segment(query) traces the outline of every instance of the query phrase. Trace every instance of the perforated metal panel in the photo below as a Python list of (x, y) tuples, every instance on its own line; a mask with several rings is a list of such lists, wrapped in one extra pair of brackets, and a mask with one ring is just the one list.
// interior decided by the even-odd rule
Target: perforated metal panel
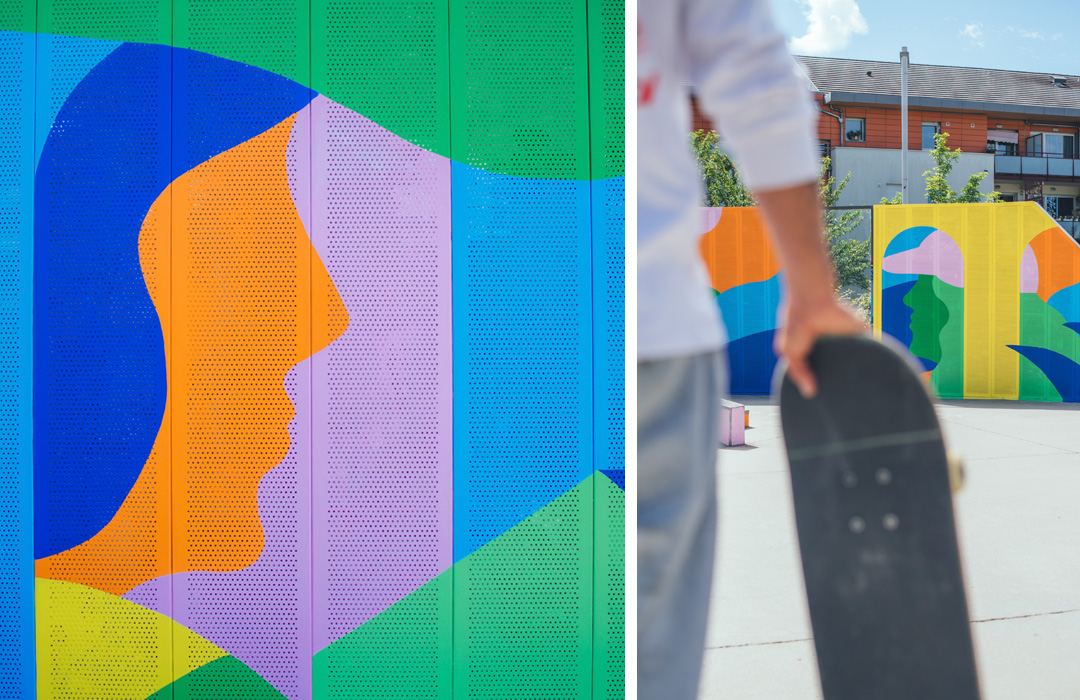
[[(34, 697), (34, 637), (33, 558), (31, 403), (32, 381), (32, 290), (31, 286), (33, 205), (35, 38), (31, 35), (0, 32), (0, 218), (0, 697), (27, 700)], [(0, 18), (5, 22), (22, 22), (33, 13), (33, 2), (7, 2), (0, 4)]]
[[(315, 649), (336, 645), (316, 671), (316, 685), (329, 698), (439, 698), (450, 694), (451, 586), (425, 585), (452, 564), (450, 234), (450, 166), (447, 159), (422, 149), (341, 104), (366, 105), (389, 96), (411, 106), (400, 127), (424, 144), (446, 143), (448, 133), (446, 3), (423, 0), (401, 4), (322, 2), (314, 17), (315, 61), (316, 81), (338, 99), (319, 98), (312, 107), (308, 139), (299, 138), (310, 150), (312, 170), (310, 209), (312, 236), (348, 311), (348, 330), (314, 360), (316, 531), (323, 533), (315, 549)], [(356, 41), (374, 31), (393, 31), (408, 39), (409, 54), (399, 54), (393, 45)], [(356, 71), (385, 76), (380, 95), (361, 88)], [(408, 596), (409, 604), (393, 607), (391, 624), (369, 622)], [(369, 664), (385, 668), (385, 674), (371, 674)]]
[[(588, 72), (585, 5), (579, 2), (465, 0), (450, 3), (452, 153), (454, 160), (452, 192), (454, 240), (455, 560), (460, 561), (585, 479), (593, 470), (593, 333), (592, 192), (588, 180)], [(592, 491), (571, 496), (549, 539), (517, 539), (504, 555), (528, 561), (531, 548), (566, 547), (559, 561), (495, 572), (478, 563), (455, 577), (455, 695), (468, 697), (567, 697), (591, 693), (592, 643), (578, 626), (592, 624), (592, 584), (591, 559), (592, 538), (575, 539), (568, 533), (592, 532)], [(542, 607), (544, 596), (571, 592), (549, 649), (518, 647), (494, 618), (522, 622), (522, 611), (488, 604), (502, 587), (527, 587)], [(517, 96), (494, 104), (484, 86), (495, 80), (521, 79), (523, 71), (536, 68)], [(563, 179), (534, 179), (504, 176), (525, 163)], [(543, 92), (548, 101), (538, 108), (535, 93)], [(542, 16), (545, 32), (531, 30)]]
[[(379, 0), (182, 0), (136, 4), (119, 0), (41, 0), (37, 19), (0, 15), (0, 25), (90, 37), (37, 37), (36, 105), (25, 117), (41, 154), (36, 202), (34, 381), (38, 576), (43, 625), (43, 687), (52, 698), (286, 698), (617, 697), (622, 681), (621, 525), (623, 320), (622, 5), (607, 1)], [(4, 365), (0, 355), (0, 484), (4, 475)], [(0, 278), (0, 336), (5, 327), (5, 278)], [(7, 255), (0, 225), (0, 272)]]
[[(157, 315), (147, 292), (139, 262), (138, 233), (149, 206), (168, 184), (168, 144), (169, 64), (166, 55), (149, 55), (137, 49), (103, 55), (101, 43), (59, 38), (38, 43), (37, 112), (57, 115), (51, 131), (39, 122), (40, 158), (35, 196), (34, 321), (35, 548), (39, 575), (120, 593), (130, 572), (151, 577), (163, 569), (169, 553), (154, 546), (168, 537), (168, 515), (146, 491), (130, 496), (129, 501), (144, 500), (143, 516), (119, 539), (104, 531), (146, 465), (162, 419), (165, 394), (164, 355)], [(86, 645), (71, 644), (73, 626), (92, 624), (95, 613), (55, 597), (41, 600), (39, 676), (46, 693), (55, 698), (85, 697), (86, 684), (97, 684), (100, 699), (128, 697), (130, 689), (89, 669), (81, 680), (68, 677), (64, 670), (88, 653), (98, 658), (124, 657), (115, 640), (86, 638)], [(117, 2), (116, 14), (87, 17), (75, 3), (38, 2), (39, 26), (51, 27), (71, 21), (106, 31), (130, 21), (151, 29), (168, 28), (167, 3), (146, 3), (136, 9)], [(128, 617), (131, 607), (116, 608), (117, 626), (129, 629), (141, 640), (146, 664), (131, 664), (130, 683), (149, 688), (171, 665), (171, 640), (149, 629), (145, 619)], [(125, 551), (134, 544), (141, 557)]]
[(594, 401), (595, 467), (613, 480), (609, 483), (597, 480), (594, 505), (595, 579), (594, 585), (593, 678), (592, 698), (616, 700), (625, 696), (624, 599), (624, 513), (621, 495), (625, 447), (625, 322), (625, 255), (624, 178), (603, 176), (623, 171), (625, 142), (624, 111), (625, 9), (623, 0), (592, 0), (587, 3), (592, 189), (592, 210)]
[(454, 568), (455, 608), (454, 698), (584, 698), (592, 695), (593, 589), (591, 571), (593, 560), (592, 510), (598, 480), (607, 480), (598, 473), (548, 504), (492, 542), (459, 562)]
[[(310, 358), (316, 344), (311, 327), (311, 281), (323, 278), (292, 196), (287, 150), (297, 112), (308, 106), (309, 2), (293, 0), (246, 3), (217, 0), (183, 0), (174, 4), (174, 42), (194, 50), (177, 54), (174, 70), (174, 178), (184, 177), (173, 190), (172, 253), (173, 365), (174, 391), (174, 526), (179, 532), (175, 569), (202, 572), (173, 578), (176, 619), (223, 646), (286, 697), (299, 700), (311, 697), (311, 515)], [(195, 675), (184, 689), (192, 700), (247, 697), (244, 678)], [(250, 30), (233, 37), (227, 57), (259, 55), (258, 67), (217, 58), (224, 34), (237, 31), (219, 19), (243, 10)]]

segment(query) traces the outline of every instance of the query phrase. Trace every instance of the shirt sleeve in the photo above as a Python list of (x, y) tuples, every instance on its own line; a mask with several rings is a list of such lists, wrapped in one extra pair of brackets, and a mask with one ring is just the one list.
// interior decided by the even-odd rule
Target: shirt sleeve
[(816, 180), (819, 170), (814, 117), (807, 81), (799, 75), (782, 36), (773, 24), (766, 0), (684, 0), (683, 32), (690, 76), (702, 107), (717, 123), (736, 160), (747, 183), (752, 188), (766, 190), (795, 186)]

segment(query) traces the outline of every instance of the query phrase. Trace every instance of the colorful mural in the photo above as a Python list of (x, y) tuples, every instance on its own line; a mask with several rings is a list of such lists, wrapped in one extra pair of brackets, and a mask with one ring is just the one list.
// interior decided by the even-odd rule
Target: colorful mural
[(25, 0), (0, 7), (0, 338), (0, 697), (18, 699), (469, 697), (623, 697), (623, 3), (609, 1), (470, 2), (208, 3), (120, 0)]
[(1080, 247), (1036, 203), (1019, 203), (897, 206), (874, 207), (875, 286), (875, 330), (899, 340), (919, 359), (931, 388), (943, 398), (986, 398), (1052, 401), (1080, 401)]
[(782, 291), (783, 275), (781, 265), (770, 244), (764, 222), (756, 207), (702, 208), (703, 236), (701, 242), (701, 250), (709, 273), (712, 291), (720, 310), (728, 335), (727, 353), (729, 364), (729, 392), (734, 395), (770, 394), (772, 390), (772, 380), (777, 361), (773, 346)]

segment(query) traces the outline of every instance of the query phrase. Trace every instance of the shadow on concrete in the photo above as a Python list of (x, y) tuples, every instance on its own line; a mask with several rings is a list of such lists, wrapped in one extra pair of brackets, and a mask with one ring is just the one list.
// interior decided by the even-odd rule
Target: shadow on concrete
[(721, 444), (718, 449), (725, 451), (729, 450), (734, 451), (748, 451), (758, 449), (757, 445), (746, 444), (737, 446), (727, 446)]

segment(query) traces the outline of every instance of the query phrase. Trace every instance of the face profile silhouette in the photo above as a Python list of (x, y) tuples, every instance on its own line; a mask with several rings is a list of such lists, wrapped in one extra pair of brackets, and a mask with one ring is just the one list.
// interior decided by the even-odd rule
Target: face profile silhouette
[(168, 399), (162, 424), (145, 467), (114, 518), (88, 541), (37, 562), (38, 576), (65, 580), (119, 595), (152, 578), (190, 570), (234, 571), (252, 564), (263, 550), (263, 526), (259, 517), (257, 491), (261, 478), (285, 457), (290, 443), (288, 425), (295, 411), (283, 384), (290, 368), (332, 342), (348, 326), (348, 314), (295, 209), (284, 163), (294, 117), (207, 161), (176, 179), (156, 200), (145, 219), (138, 243), (144, 278), (161, 322), (168, 378)]
[(883, 330), (906, 345), (922, 363), (931, 387), (942, 397), (961, 397), (963, 393), (964, 261), (959, 245), (947, 232), (924, 226), (905, 229), (888, 244), (883, 261)]

